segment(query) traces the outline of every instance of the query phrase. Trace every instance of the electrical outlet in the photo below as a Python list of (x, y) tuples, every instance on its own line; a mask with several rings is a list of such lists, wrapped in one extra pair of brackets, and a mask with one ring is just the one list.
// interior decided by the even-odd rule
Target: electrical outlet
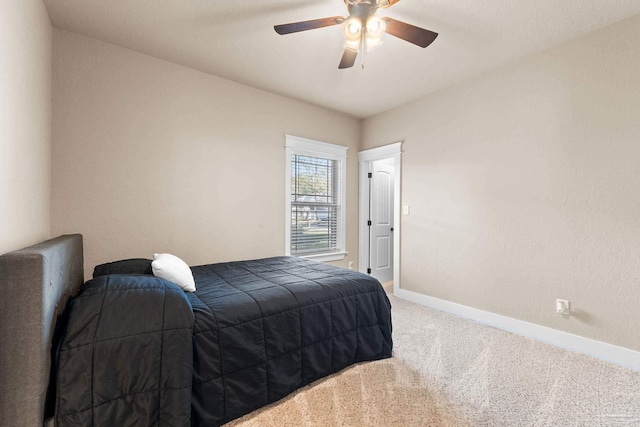
[(349, 270), (353, 270), (354, 268), (354, 261), (349, 261), (348, 266)]
[(569, 315), (570, 313), (570, 304), (569, 300), (557, 299), (556, 302), (556, 311), (558, 314), (565, 315)]

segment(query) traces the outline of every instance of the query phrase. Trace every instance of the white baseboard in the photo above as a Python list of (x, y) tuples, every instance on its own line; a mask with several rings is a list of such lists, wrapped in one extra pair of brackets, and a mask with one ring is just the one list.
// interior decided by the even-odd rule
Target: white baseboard
[(523, 336), (532, 338), (563, 348), (574, 351), (612, 363), (635, 370), (640, 371), (640, 352), (587, 338), (577, 335), (497, 314), (402, 289), (396, 289), (394, 295), (402, 299), (461, 317), (470, 319), (480, 323)]

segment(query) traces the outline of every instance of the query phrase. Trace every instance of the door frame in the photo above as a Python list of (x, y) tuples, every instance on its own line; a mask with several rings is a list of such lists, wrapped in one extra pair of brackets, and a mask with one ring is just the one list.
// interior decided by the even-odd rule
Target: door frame
[(379, 160), (394, 159), (394, 231), (393, 278), (393, 289), (395, 294), (400, 287), (400, 263), (401, 257), (400, 250), (401, 228), (400, 224), (401, 204), (401, 164), (402, 142), (399, 142), (358, 152), (359, 168), (359, 235), (358, 268), (359, 271), (366, 274), (369, 239), (369, 235), (367, 231), (367, 215), (369, 207), (369, 188), (368, 177), (369, 167), (371, 163)]

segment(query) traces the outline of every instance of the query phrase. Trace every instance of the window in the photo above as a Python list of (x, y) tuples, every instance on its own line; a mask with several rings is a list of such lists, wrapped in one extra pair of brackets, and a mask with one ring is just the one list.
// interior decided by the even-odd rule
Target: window
[(322, 261), (341, 260), (346, 255), (345, 246), (345, 207), (346, 147), (286, 135), (286, 174), (287, 178), (286, 189), (286, 254), (312, 258)]

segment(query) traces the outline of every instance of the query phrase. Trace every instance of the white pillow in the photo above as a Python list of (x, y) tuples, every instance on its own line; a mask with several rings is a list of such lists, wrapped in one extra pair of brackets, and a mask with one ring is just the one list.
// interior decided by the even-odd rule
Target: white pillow
[(180, 258), (171, 254), (165, 253), (160, 254), (154, 254), (154, 260), (152, 263), (152, 269), (154, 276), (159, 277), (168, 281), (175, 283), (185, 291), (192, 292), (196, 291), (195, 281), (190, 267)]

